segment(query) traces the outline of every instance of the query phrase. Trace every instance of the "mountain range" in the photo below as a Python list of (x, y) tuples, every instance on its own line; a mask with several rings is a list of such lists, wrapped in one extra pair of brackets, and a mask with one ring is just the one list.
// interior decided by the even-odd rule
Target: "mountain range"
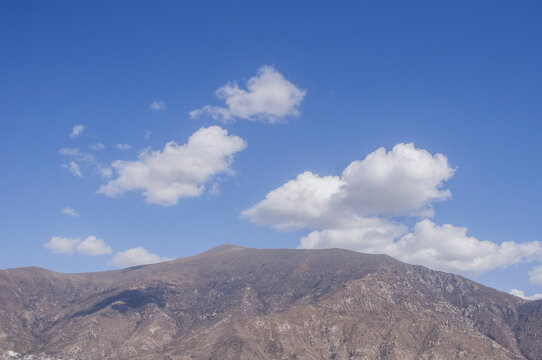
[(372, 255), (338, 249), (313, 250), (269, 249), (264, 250), (223, 245), (198, 255), (156, 264), (133, 267), (122, 270), (81, 274), (62, 274), (39, 268), (19, 268), (0, 271), (0, 359), (55, 359), (402, 359), (542, 359), (542, 301), (529, 301), (490, 288), (460, 276), (403, 263), (385, 255)]

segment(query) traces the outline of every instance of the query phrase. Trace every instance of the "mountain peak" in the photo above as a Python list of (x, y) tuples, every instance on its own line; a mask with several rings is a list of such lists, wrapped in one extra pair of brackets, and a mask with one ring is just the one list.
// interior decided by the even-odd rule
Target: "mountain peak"
[(247, 248), (243, 247), (233, 244), (222, 244), (208, 250), (209, 253), (209, 251), (216, 252), (223, 251), (227, 251), (235, 249), (245, 249)]

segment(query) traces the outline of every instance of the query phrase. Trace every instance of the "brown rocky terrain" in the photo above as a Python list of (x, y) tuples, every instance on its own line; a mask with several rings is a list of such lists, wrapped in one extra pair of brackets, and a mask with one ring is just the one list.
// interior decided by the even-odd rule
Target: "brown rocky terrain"
[(106, 359), (530, 359), (542, 359), (542, 301), (527, 301), (487, 287), (459, 276), (405, 264), (384, 255), (370, 255), (344, 250), (260, 250), (224, 245), (199, 255), (158, 264), (135, 267), (117, 271), (83, 274), (61, 274), (38, 268), (23, 268), (0, 271), (0, 358), (13, 358)]

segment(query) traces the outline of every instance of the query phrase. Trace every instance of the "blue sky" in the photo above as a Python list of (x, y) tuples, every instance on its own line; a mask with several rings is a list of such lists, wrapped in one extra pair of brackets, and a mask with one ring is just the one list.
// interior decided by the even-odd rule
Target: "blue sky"
[[(460, 273), (500, 290), (520, 289), (529, 294), (542, 293), (542, 270), (533, 271), (540, 266), (542, 145), (540, 138), (542, 107), (542, 5), (537, 1), (375, 2), (234, 2), (116, 1), (76, 2), (0, 1), (0, 147), (2, 203), (0, 268), (40, 266), (65, 273), (108, 270), (137, 261), (154, 261), (191, 255), (223, 243), (262, 248), (285, 248), (341, 246), (363, 251), (388, 252), (402, 260)], [(173, 196), (159, 192), (172, 183), (189, 187)], [(385, 150), (375, 162), (362, 161), (382, 146)], [(148, 172), (144, 180), (129, 172), (140, 165)], [(186, 169), (193, 163), (214, 164), (204, 171)], [(382, 167), (389, 170), (381, 180), (368, 176)], [(341, 174), (355, 160), (355, 172), (349, 179)], [(171, 157), (163, 156), (165, 144), (174, 140)], [(281, 195), (265, 202), (266, 196), (278, 188)], [(201, 139), (183, 147), (193, 134), (201, 134)], [(69, 137), (76, 125), (84, 125), (78, 136)], [(315, 205), (311, 201), (324, 193), (330, 196)], [(248, 80), (256, 84), (256, 91), (247, 90)], [(284, 226), (288, 219), (297, 219), (296, 226)], [(366, 239), (368, 229), (380, 236)], [(68, 207), (80, 216), (62, 213)], [(309, 170), (314, 177), (297, 177)], [(370, 205), (366, 195), (377, 194)], [(313, 242), (301, 242), (312, 233)], [(143, 195), (152, 192), (163, 200)], [(125, 180), (115, 182), (125, 170)], [(111, 183), (110, 191), (98, 190)]]

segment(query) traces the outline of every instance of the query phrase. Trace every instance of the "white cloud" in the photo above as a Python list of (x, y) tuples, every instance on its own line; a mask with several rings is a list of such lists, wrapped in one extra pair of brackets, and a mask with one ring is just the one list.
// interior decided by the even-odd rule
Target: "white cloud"
[(150, 105), (150, 109), (155, 111), (162, 110), (166, 109), (166, 105), (165, 101), (161, 100), (155, 100), (157, 101), (153, 101)]
[[(311, 229), (310, 233), (300, 239), (300, 248), (345, 248), (367, 253), (384, 253), (408, 263), (424, 265), (435, 269), (473, 275), (519, 263), (542, 260), (542, 243), (537, 241), (521, 243), (507, 241), (499, 244), (489, 241), (483, 241), (468, 235), (468, 229), (447, 224), (439, 225), (426, 218), (434, 215), (432, 203), (450, 198), (452, 192), (442, 188), (443, 183), (452, 177), (455, 171), (443, 154), (431, 154), (425, 150), (415, 148), (413, 144), (398, 144), (390, 151), (380, 148), (362, 160), (352, 162), (340, 176), (321, 176), (307, 171), (267, 194), (264, 200), (241, 213), (255, 223), (268, 225), (280, 230)], [(542, 266), (531, 271), (531, 281), (542, 284)], [(411, 228), (403, 223), (406, 217), (422, 218)]]
[(116, 254), (111, 261), (114, 266), (122, 268), (127, 267), (156, 263), (170, 260), (155, 254), (150, 253), (142, 247), (138, 247), (125, 250)]
[(352, 162), (343, 172), (342, 178), (345, 183), (342, 189), (343, 193), (344, 203), (355, 212), (362, 215), (384, 214), (389, 215), (408, 215), (412, 213), (432, 214), (431, 202), (448, 199), (452, 193), (448, 190), (441, 190), (442, 183), (453, 176), (454, 170), (449, 166), (447, 158), (441, 154), (432, 155), (424, 149), (417, 149), (412, 143), (408, 144), (399, 143), (389, 153), (382, 147), (367, 156), (364, 160)]
[(108, 254), (112, 253), (112, 248), (106, 244), (103, 240), (91, 235), (82, 241), (79, 237), (75, 238), (71, 238), (55, 236), (50, 239), (50, 241), (43, 246), (54, 253), (70, 254), (76, 251), (81, 254), (92, 255), (92, 256)]
[(322, 177), (309, 171), (306, 171), (278, 188), (268, 193), (264, 200), (242, 213), (244, 217), (248, 217), (252, 221), (261, 224), (270, 225), (277, 229), (288, 230), (296, 229), (305, 227), (322, 228), (329, 222), (336, 218), (331, 212), (333, 197), (337, 195), (344, 183), (338, 176), (328, 176)]
[(131, 149), (131, 145), (127, 144), (121, 144), (117, 143), (116, 145), (117, 149), (122, 150), (127, 150)]
[(379, 218), (374, 217), (372, 218), (361, 218), (347, 226), (326, 229), (318, 231), (313, 231), (306, 236), (301, 238), (299, 248), (307, 249), (326, 248), (342, 248), (354, 250), (367, 253), (380, 254), (384, 253), (390, 255), (395, 252), (395, 246), (394, 239), (403, 235), (408, 231), (408, 227), (395, 222)]
[(508, 241), (499, 244), (489, 241), (483, 241), (467, 235), (468, 229), (463, 227), (456, 227), (449, 224), (437, 225), (428, 219), (424, 219), (416, 224), (412, 232), (402, 237), (397, 243), (396, 256), (406, 262), (420, 264), (437, 269), (476, 275), (498, 268), (505, 268), (511, 265), (536, 260), (542, 260), (542, 245), (538, 241), (519, 243)]
[(106, 147), (103, 143), (99, 142), (98, 142), (91, 145), (91, 149), (94, 150), (102, 150), (106, 148)]
[(515, 296), (517, 296), (526, 300), (537, 300), (542, 299), (542, 293), (530, 295), (531, 296), (524, 294), (526, 293), (522, 290), (515, 289), (511, 289), (509, 293)]
[(74, 161), (70, 161), (67, 166), (69, 170), (73, 175), (78, 177), (82, 177), (82, 173), (80, 169), (80, 166)]
[(382, 215), (432, 215), (432, 202), (443, 200), (451, 196), (450, 190), (441, 190), (442, 183), (450, 178), (454, 172), (443, 154), (432, 155), (424, 149), (418, 149), (412, 144), (400, 143), (387, 153), (384, 148), (380, 148), (367, 156), (364, 160), (354, 161), (344, 170), (341, 176), (327, 176), (323, 177), (308, 171), (267, 194), (265, 199), (243, 212), (243, 216), (250, 218), (253, 222), (269, 225), (279, 229), (290, 229), (306, 227), (319, 229), (337, 226), (337, 222), (349, 223), (363, 217)]
[(187, 143), (183, 145), (179, 145), (172, 141), (167, 143), (162, 150), (151, 151), (147, 150), (139, 153), (139, 160), (133, 161), (116, 160), (111, 165), (115, 172), (117, 177), (101, 187), (98, 192), (110, 197), (118, 196), (129, 191), (141, 190), (147, 202), (162, 205), (176, 205), (180, 198), (200, 196), (205, 188), (205, 183), (215, 176), (222, 173), (229, 174), (233, 173), (230, 167), (234, 154), (242, 150), (246, 147), (245, 141), (239, 137), (228, 134), (228, 131), (217, 126), (207, 128), (202, 128), (191, 135)]
[(542, 265), (534, 268), (529, 272), (530, 278), (530, 282), (534, 284), (541, 285), (542, 287)]
[(70, 135), (71, 138), (75, 138), (80, 136), (82, 134), (86, 127), (85, 126), (80, 124), (81, 125), (75, 125), (72, 129), (72, 131)]
[(78, 244), (77, 243), (76, 249), (79, 253), (93, 256), (109, 254), (113, 252), (111, 246), (105, 244), (105, 242), (101, 239), (99, 239), (94, 236), (89, 236), (84, 240)]
[(80, 217), (80, 216), (74, 209), (70, 207), (67, 207), (61, 210), (62, 214), (70, 215), (71, 216), (76, 217)]
[(50, 239), (50, 241), (43, 246), (48, 249), (53, 253), (61, 253), (66, 254), (73, 253), (76, 245), (80, 240), (79, 238), (69, 238), (63, 237), (55, 236)]
[(345, 248), (366, 253), (381, 254), (386, 254), (408, 263), (422, 265), (435, 269), (469, 275), (476, 275), (499, 268), (505, 268), (511, 265), (536, 260), (542, 260), (542, 244), (538, 242), (517, 243), (512, 241), (504, 242), (500, 245), (489, 241), (483, 241), (467, 235), (468, 229), (447, 224), (443, 225), (437, 225), (427, 218), (416, 223), (412, 232), (407, 233), (408, 227), (379, 218), (361, 219), (356, 226), (322, 230), (312, 232), (300, 240), (300, 248), (308, 249), (321, 248)]
[(289, 116), (296, 116), (300, 114), (298, 108), (306, 93), (287, 80), (277, 71), (271, 66), (262, 66), (259, 70), (257, 75), (249, 79), (247, 83), (247, 90), (242, 89), (235, 83), (230, 83), (218, 89), (216, 92), (217, 97), (225, 101), (227, 107), (220, 107), (208, 105), (200, 109), (194, 110), (190, 112), (190, 117), (196, 117), (203, 114), (207, 114), (218, 120), (226, 122), (239, 118), (253, 121), (256, 120), (262, 120), (271, 123), (276, 123)]

